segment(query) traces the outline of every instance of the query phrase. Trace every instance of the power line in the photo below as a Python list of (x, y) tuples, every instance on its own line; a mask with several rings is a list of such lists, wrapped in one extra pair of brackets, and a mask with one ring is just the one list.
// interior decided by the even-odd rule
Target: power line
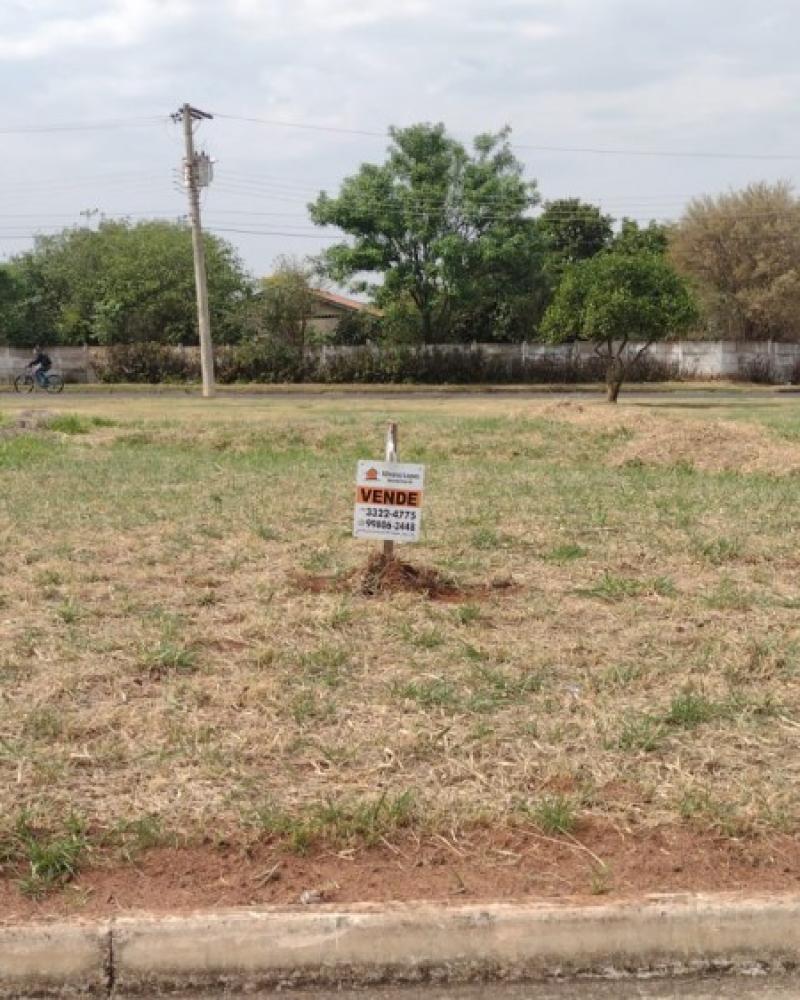
[(263, 236), (297, 238), (307, 238), (305, 239), (340, 241), (342, 236), (325, 235), (324, 233), (304, 232), (293, 232), (249, 229), (222, 227), (207, 227), (208, 231), (216, 233), (227, 233), (258, 236)]
[(253, 124), (257, 124), (275, 127), (283, 127), (293, 129), (314, 131), (382, 138), (388, 138), (388, 131), (385, 130), (381, 132), (359, 129), (354, 129), (294, 122), (289, 122), (281, 120), (239, 116), (214, 112), (216, 118)]
[(152, 126), (169, 120), (167, 116), (148, 117), (77, 123), (60, 123), (24, 126), (0, 126), (0, 134), (5, 135), (47, 133), (85, 131), (99, 131)]
[[(800, 161), (800, 154), (745, 153), (739, 152), (700, 151), (601, 147), (585, 146), (567, 146), (518, 142), (510, 142), (512, 148), (544, 152), (617, 156), (736, 160), (781, 161), (791, 162)], [(247, 117), (215, 112), (215, 117), (222, 119), (266, 126), (340, 134), (384, 138), (391, 138), (388, 130), (380, 131), (329, 126), (254, 117)]]

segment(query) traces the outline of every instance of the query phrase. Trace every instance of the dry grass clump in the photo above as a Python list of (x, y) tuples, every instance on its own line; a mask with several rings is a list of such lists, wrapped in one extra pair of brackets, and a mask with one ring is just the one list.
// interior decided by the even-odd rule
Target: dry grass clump
[(604, 407), (595, 403), (586, 404), (565, 400), (543, 405), (537, 412), (544, 418), (596, 431), (624, 432), (624, 438), (610, 450), (607, 460), (613, 466), (635, 463), (664, 466), (685, 465), (706, 471), (760, 472), (781, 475), (800, 471), (800, 446), (791, 441), (777, 439), (763, 426), (720, 419), (683, 418), (664, 412), (649, 412), (637, 406)]
[(612, 465), (640, 462), (645, 464), (668, 465), (686, 464), (705, 471), (761, 472), (780, 475), (794, 473), (800, 470), (800, 446), (791, 442), (777, 440), (762, 427), (719, 420), (683, 420), (664, 416), (635, 422), (633, 439), (619, 445), (610, 453), (609, 460)]

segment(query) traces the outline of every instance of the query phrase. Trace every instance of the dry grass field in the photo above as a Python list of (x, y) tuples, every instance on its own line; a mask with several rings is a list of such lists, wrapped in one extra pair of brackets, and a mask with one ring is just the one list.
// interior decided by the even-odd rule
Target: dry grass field
[[(624, 829), (676, 825), (732, 837), (795, 832), (800, 814), (800, 553), (800, 404), (786, 400), (646, 405), (461, 398), (384, 400), (160, 397), (75, 397), (3, 399), (0, 432), (0, 859), (30, 893), (69, 877), (93, 850), (117, 850), (127, 857), (156, 843), (273, 839), (298, 852), (326, 843), (344, 851), (401, 835), (529, 826), (549, 837), (574, 837), (583, 822), (601, 820)], [(381, 456), (384, 423), (400, 420), (401, 457), (428, 466), (423, 543), (402, 550), (414, 565), (433, 568), (453, 585), (447, 601), (416, 593), (364, 596), (358, 576), (375, 546), (350, 537), (355, 460)]]

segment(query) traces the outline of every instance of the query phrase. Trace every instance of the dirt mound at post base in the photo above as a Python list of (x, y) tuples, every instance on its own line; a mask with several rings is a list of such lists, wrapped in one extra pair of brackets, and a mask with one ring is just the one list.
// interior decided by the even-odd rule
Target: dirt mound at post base
[(358, 583), (360, 592), (366, 596), (404, 592), (421, 593), (432, 599), (457, 599), (462, 592), (453, 581), (429, 567), (416, 567), (398, 558), (385, 559), (380, 553), (372, 557), (359, 577)]
[(353, 570), (342, 576), (295, 575), (294, 582), (299, 589), (313, 593), (336, 592), (353, 592), (368, 597), (377, 597), (400, 593), (415, 593), (433, 600), (456, 602), (463, 600), (485, 598), (495, 592), (514, 588), (514, 582), (509, 578), (494, 579), (490, 584), (474, 584), (460, 585), (434, 568), (415, 566), (398, 558), (387, 559), (379, 552), (370, 558), (365, 567)]

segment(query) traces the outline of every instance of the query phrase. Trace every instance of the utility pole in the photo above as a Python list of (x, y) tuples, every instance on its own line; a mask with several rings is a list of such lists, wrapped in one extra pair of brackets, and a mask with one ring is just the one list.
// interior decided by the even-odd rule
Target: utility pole
[(193, 133), (193, 121), (214, 118), (211, 114), (199, 110), (186, 103), (171, 117), (176, 123), (182, 120), (185, 142), (184, 177), (189, 199), (189, 210), (192, 238), (197, 303), (203, 397), (210, 398), (215, 395), (215, 379), (208, 299), (206, 265), (200, 213), (199, 188), (208, 184), (210, 180), (210, 159), (204, 154), (197, 155), (194, 150)]

